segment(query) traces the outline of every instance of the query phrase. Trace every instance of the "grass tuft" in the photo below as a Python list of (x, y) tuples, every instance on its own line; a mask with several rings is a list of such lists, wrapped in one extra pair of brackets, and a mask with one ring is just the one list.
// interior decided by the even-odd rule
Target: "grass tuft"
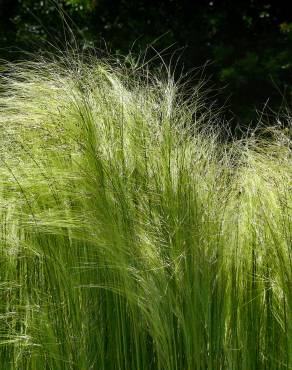
[(289, 132), (271, 128), (270, 134), (224, 143), (220, 131), (214, 129), (214, 117), (201, 98), (200, 89), (195, 87), (187, 100), (171, 76), (157, 78), (145, 68), (130, 68), (100, 60), (86, 63), (75, 58), (51, 62), (45, 61), (8, 65), (1, 78), (0, 97), (0, 219), (0, 362), (5, 370), (71, 369), (130, 370), (263, 370), (292, 369), (292, 268), (291, 264), (292, 226), (292, 184), (291, 139)]

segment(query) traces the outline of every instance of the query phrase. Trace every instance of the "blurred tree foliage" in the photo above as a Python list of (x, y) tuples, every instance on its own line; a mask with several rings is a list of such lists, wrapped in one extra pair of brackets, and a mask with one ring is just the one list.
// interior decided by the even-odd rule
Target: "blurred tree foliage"
[[(13, 0), (0, 0), (0, 50), (3, 57), (8, 58), (20, 57), (21, 50), (32, 51), (48, 46), (52, 43), (61, 49), (65, 42), (69, 44), (75, 42), (84, 49), (94, 46), (102, 47), (104, 41), (109, 49), (113, 52), (125, 54), (131, 49), (135, 52), (143, 51), (150, 43), (157, 51), (168, 50), (163, 53), (165, 60), (170, 60), (172, 53), (177, 49), (182, 54), (179, 60), (179, 66), (183, 65), (185, 71), (204, 64), (208, 60), (212, 62), (205, 73), (212, 75), (212, 80), (217, 87), (225, 87), (217, 94), (221, 105), (227, 98), (227, 105), (242, 122), (247, 122), (255, 116), (255, 108), (262, 109), (266, 102), (275, 110), (279, 109), (284, 96), (289, 104), (291, 100), (292, 82), (292, 14), (289, 10), (289, 1), (255, 0), (214, 0), (210, 1), (198, 0), (194, 1), (180, 0)], [(74, 35), (69, 31), (68, 25), (72, 28)]]

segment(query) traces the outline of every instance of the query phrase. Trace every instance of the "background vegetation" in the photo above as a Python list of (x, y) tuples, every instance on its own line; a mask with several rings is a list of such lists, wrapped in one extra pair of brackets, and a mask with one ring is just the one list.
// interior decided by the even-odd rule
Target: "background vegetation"
[(277, 112), (285, 99), (285, 104), (291, 104), (292, 70), (292, 18), (288, 1), (256, 0), (233, 1), (229, 0), (196, 1), (178, 0), (57, 0), (0, 0), (0, 45), (2, 57), (13, 59), (21, 56), (21, 50), (39, 50), (42, 41), (52, 42), (63, 48), (65, 40), (70, 41), (70, 34), (64, 35), (64, 23), (61, 19), (56, 4), (68, 15), (67, 20), (74, 31), (79, 45), (85, 49), (93, 45), (104, 47), (103, 40), (113, 53), (127, 54), (131, 48), (136, 52), (143, 50), (150, 44), (160, 52), (168, 48), (163, 54), (167, 63), (174, 51), (178, 50), (177, 55), (182, 53), (178, 63), (179, 71), (183, 65), (186, 71), (205, 64), (207, 60), (212, 61), (205, 73), (212, 76), (210, 81), (219, 89), (217, 97), (220, 106), (226, 102), (228, 119), (232, 117), (228, 110), (233, 112), (236, 117), (234, 124), (247, 124), (250, 120), (257, 121), (255, 108), (262, 110), (266, 103)]

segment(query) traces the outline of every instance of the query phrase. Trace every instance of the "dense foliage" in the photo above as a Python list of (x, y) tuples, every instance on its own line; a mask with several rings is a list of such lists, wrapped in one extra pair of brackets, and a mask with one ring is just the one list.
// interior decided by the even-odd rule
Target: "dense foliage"
[[(154, 48), (160, 52), (166, 48), (167, 52), (162, 53), (166, 61), (170, 61), (170, 56), (176, 49), (185, 48), (179, 63), (179, 70), (183, 64), (186, 71), (204, 64), (208, 60), (214, 63), (207, 68), (207, 74), (213, 76), (212, 80), (218, 88), (226, 87), (218, 92), (218, 98), (221, 103), (227, 99), (226, 103), (240, 119), (242, 123), (247, 123), (250, 118), (255, 117), (255, 108), (262, 109), (268, 100), (270, 106), (278, 110), (285, 96), (286, 102), (291, 103), (292, 39), (292, 19), (288, 1), (257, 0), (237, 1), (226, 0), (198, 1), (176, 0), (62, 0), (0, 0), (0, 7), (0, 46), (19, 47), (25, 50), (35, 50), (41, 47), (40, 41), (46, 39), (62, 49), (65, 41), (72, 42), (72, 36), (66, 27), (69, 24), (82, 47), (87, 48), (93, 45), (104, 48), (103, 39), (112, 51), (127, 54), (130, 48), (137, 52), (152, 44)], [(61, 21), (60, 10), (66, 15), (66, 21)], [(17, 56), (11, 53), (1, 53), (7, 57)]]

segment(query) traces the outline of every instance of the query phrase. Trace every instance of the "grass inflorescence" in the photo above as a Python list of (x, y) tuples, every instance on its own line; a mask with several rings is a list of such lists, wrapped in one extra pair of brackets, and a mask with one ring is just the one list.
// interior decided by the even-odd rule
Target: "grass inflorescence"
[(1, 78), (0, 115), (0, 189), (1, 245), (0, 260), (0, 367), (6, 370), (72, 370), (157, 370), (265, 370), (290, 369), (292, 364), (292, 269), (291, 262), (292, 226), (292, 184), (291, 139), (289, 132), (273, 128), (268, 134), (224, 142), (216, 124), (217, 114), (208, 109), (196, 87), (187, 100), (170, 75), (155, 77), (145, 68), (130, 68), (100, 60), (88, 63), (70, 59), (51, 62), (45, 61), (11, 64)]

